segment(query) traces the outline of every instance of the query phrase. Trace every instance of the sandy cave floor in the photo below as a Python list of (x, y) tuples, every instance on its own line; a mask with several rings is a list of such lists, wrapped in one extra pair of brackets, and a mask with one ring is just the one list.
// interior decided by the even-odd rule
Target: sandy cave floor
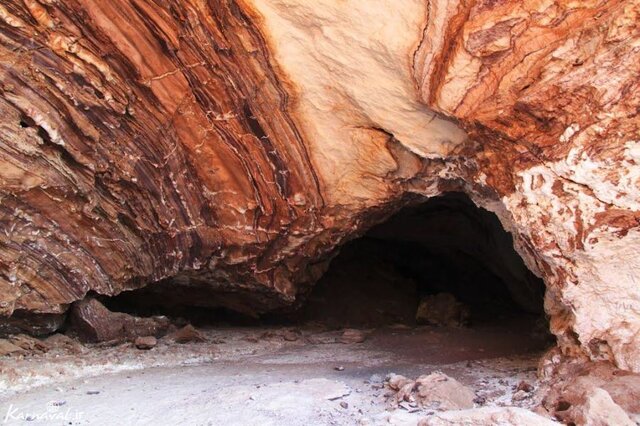
[(127, 344), (111, 347), (83, 346), (77, 354), (55, 349), (43, 354), (0, 359), (0, 414), (5, 424), (97, 424), (289, 425), (412, 424), (434, 410), (407, 405), (395, 408), (389, 390), (383, 387), (383, 379), (391, 372), (413, 378), (439, 370), (471, 387), (477, 395), (477, 406), (516, 406), (528, 408), (536, 404), (533, 399), (511, 400), (517, 385), (523, 380), (536, 386), (536, 365), (545, 345), (514, 322), (466, 329), (394, 326), (371, 330), (363, 343), (337, 343), (341, 330), (329, 331), (311, 326), (293, 329), (288, 327), (228, 327), (202, 330), (206, 342), (179, 344), (161, 339), (155, 348), (144, 351)]

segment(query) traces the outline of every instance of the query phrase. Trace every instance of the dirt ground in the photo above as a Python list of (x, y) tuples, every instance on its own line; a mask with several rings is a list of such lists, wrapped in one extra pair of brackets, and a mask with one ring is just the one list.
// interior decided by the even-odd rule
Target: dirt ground
[(201, 330), (206, 340), (198, 343), (177, 344), (163, 339), (151, 350), (138, 350), (130, 344), (108, 347), (86, 345), (70, 350), (55, 349), (43, 354), (2, 358), (0, 369), (0, 415), (6, 424), (100, 425), (127, 424), (253, 425), (286, 425), (415, 424), (420, 418), (431, 415), (435, 410), (404, 404), (395, 407), (391, 393), (382, 383), (390, 372), (413, 378), (439, 370), (471, 387), (476, 395), (476, 406), (516, 406), (528, 408), (535, 404), (534, 399), (511, 400), (517, 386), (522, 380), (536, 386), (536, 365), (544, 347), (544, 343), (533, 338), (515, 323), (465, 329), (393, 326), (365, 331), (367, 338), (363, 343), (340, 343), (341, 330), (327, 331), (318, 327), (289, 328), (277, 327), (232, 327)]

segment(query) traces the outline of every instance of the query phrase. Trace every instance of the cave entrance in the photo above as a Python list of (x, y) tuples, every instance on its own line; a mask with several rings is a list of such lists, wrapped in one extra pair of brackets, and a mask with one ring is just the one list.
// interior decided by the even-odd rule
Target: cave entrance
[[(150, 288), (123, 293), (115, 297), (102, 299), (109, 309), (141, 315), (162, 314), (181, 318), (199, 327), (285, 327), (301, 329), (317, 327), (338, 332), (345, 329), (367, 330), (370, 344), (383, 349), (387, 346), (395, 350), (402, 346), (415, 355), (412, 359), (438, 361), (438, 356), (454, 351), (460, 355), (452, 359), (448, 354), (442, 361), (474, 359), (490, 356), (498, 357), (540, 351), (553, 344), (543, 309), (544, 283), (529, 270), (514, 248), (512, 236), (502, 226), (496, 215), (475, 205), (467, 195), (455, 192), (409, 204), (384, 222), (370, 229), (363, 235), (343, 245), (320, 280), (305, 294), (300, 295), (298, 306), (252, 318), (228, 309), (153, 303), (168, 297), (149, 297)], [(446, 342), (445, 347), (425, 343), (429, 333)]]
[(540, 349), (549, 344), (550, 337), (543, 307), (544, 283), (529, 270), (514, 248), (511, 234), (505, 231), (496, 215), (476, 206), (464, 193), (447, 193), (420, 203), (406, 207), (386, 221), (369, 230), (366, 234), (345, 244), (330, 264), (328, 270), (307, 296), (303, 305), (292, 317), (295, 322), (319, 322), (329, 327), (379, 328), (387, 326), (414, 327), (424, 325), (448, 330), (451, 336), (462, 339), (462, 346), (470, 332), (486, 332), (486, 339), (494, 339), (497, 346)]

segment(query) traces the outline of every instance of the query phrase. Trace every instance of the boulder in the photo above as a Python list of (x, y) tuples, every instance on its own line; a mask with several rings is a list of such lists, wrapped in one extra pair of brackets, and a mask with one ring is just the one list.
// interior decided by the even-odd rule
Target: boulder
[(525, 409), (513, 407), (483, 407), (474, 409), (442, 412), (421, 420), (418, 424), (420, 426), (457, 426), (461, 425), (470, 426), (484, 426), (493, 425), (516, 426), (558, 426), (562, 424), (534, 413)]
[(165, 317), (139, 318), (128, 314), (110, 311), (95, 298), (88, 298), (74, 304), (70, 314), (70, 321), (71, 329), (83, 342), (116, 342), (131, 341), (140, 336), (161, 336), (168, 328), (171, 322)]
[(204, 336), (194, 327), (190, 324), (188, 324), (183, 327), (168, 334), (166, 338), (180, 344), (196, 342), (201, 342), (205, 341)]
[(439, 293), (438, 294), (425, 296), (420, 301), (416, 314), (416, 322), (419, 324), (425, 324), (439, 326), (460, 327), (468, 324), (470, 317), (469, 309), (455, 298), (451, 293)]
[(140, 336), (142, 337), (137, 337), (134, 342), (134, 346), (139, 349), (146, 350), (151, 349), (157, 345), (157, 339), (153, 336)]
[(442, 410), (457, 410), (475, 407), (474, 406), (475, 393), (468, 387), (456, 380), (440, 372), (436, 372), (418, 377), (415, 381), (400, 375), (392, 374), (387, 377), (386, 385), (392, 390), (396, 392), (395, 401), (400, 404), (402, 401), (415, 402), (423, 407), (434, 408)]

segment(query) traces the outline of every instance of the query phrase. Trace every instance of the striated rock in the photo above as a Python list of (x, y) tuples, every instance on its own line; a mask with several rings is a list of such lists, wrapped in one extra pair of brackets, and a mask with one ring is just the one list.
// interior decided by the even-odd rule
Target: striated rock
[(74, 304), (70, 314), (70, 322), (72, 330), (85, 342), (117, 342), (134, 339), (139, 336), (160, 336), (167, 330), (170, 324), (168, 319), (164, 317), (140, 318), (123, 313), (111, 312), (98, 301), (92, 298), (88, 298)]
[(451, 426), (458, 425), (475, 426), (498, 425), (539, 426), (551, 426), (560, 424), (525, 409), (514, 407), (483, 407), (483, 408), (455, 411), (449, 411), (435, 414), (431, 417), (420, 420), (418, 426)]
[(468, 324), (470, 316), (468, 308), (463, 304), (456, 300), (455, 296), (449, 293), (438, 293), (440, 294), (426, 296), (421, 299), (416, 314), (416, 322), (419, 324), (427, 324), (439, 326), (445, 326), (460, 327)]
[[(517, 1), (411, 0), (401, 3), (379, 0), (365, 2), (281, 0), (214, 1), (74, 0), (65, 2), (8, 0), (0, 5), (0, 219), (0, 314), (6, 318), (17, 312), (60, 315), (89, 292), (108, 296), (143, 287), (160, 299), (195, 306), (223, 306), (252, 315), (291, 304), (317, 280), (340, 245), (407, 205), (450, 191), (466, 192), (477, 205), (496, 213), (528, 268), (546, 281), (545, 308), (564, 355), (611, 361), (622, 369), (640, 372), (640, 193), (640, 99), (639, 0)], [(117, 326), (87, 326), (92, 338), (118, 336)]]

